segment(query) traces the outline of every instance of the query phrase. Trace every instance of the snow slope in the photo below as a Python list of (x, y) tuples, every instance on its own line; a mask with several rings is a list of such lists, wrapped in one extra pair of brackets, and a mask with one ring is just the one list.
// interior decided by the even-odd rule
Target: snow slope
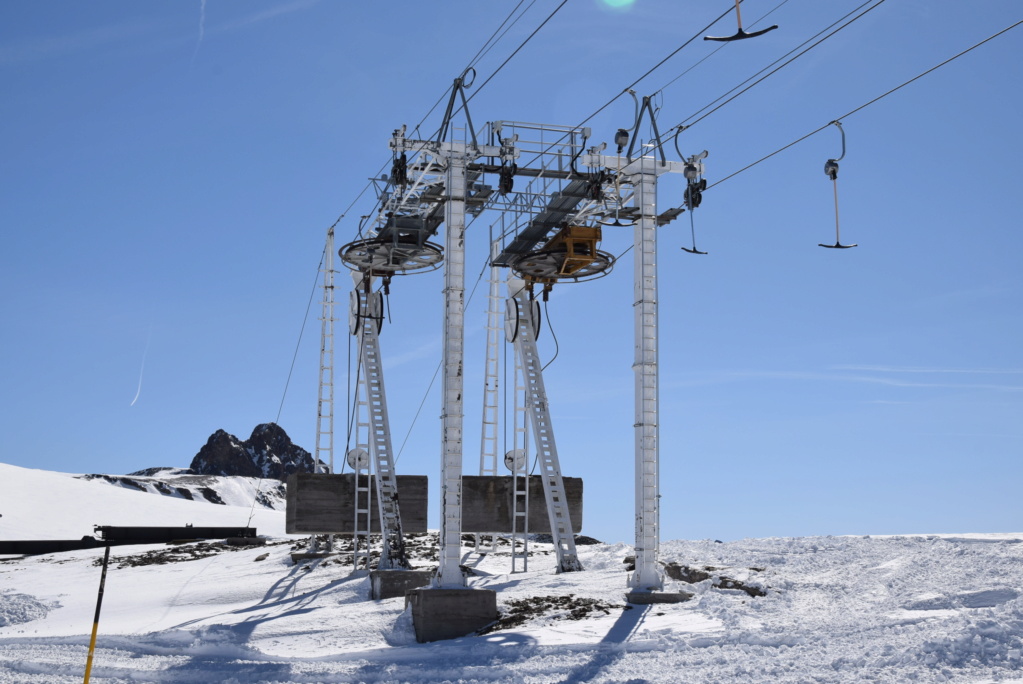
[[(353, 576), (335, 559), (294, 566), (289, 554), (294, 541), (283, 538), (269, 546), (236, 550), (156, 546), (113, 548), (92, 682), (773, 682), (1023, 682), (1023, 535), (989, 535), (751, 539), (734, 542), (678, 541), (663, 543), (662, 556), (767, 590), (766, 597), (712, 587), (714, 577), (694, 585), (670, 583), (696, 594), (689, 603), (627, 608), (623, 596), (627, 575), (623, 560), (632, 548), (621, 543), (578, 547), (585, 572), (556, 575), (550, 545), (534, 544), (529, 573), (509, 574), (510, 558), (501, 552), (481, 558), (465, 548), (467, 564), (476, 570), (471, 585), (498, 589), (499, 606), (506, 615), (525, 604), (539, 607), (519, 625), (480, 636), (417, 645), (402, 599), (368, 602), (368, 579)], [(0, 562), (0, 682), (81, 682), (98, 585), (100, 552), (94, 550)], [(39, 485), (87, 485), (106, 494), (117, 489), (52, 473), (11, 469), (2, 471), (3, 521), (28, 498), (9, 478), (36, 478)], [(230, 508), (124, 491), (138, 504)], [(79, 501), (80, 508), (105, 514), (106, 496), (103, 501)], [(171, 554), (181, 560), (160, 564), (136, 565)], [(159, 516), (138, 508), (139, 519)], [(28, 536), (48, 536), (26, 528)]]
[[(231, 495), (224, 494), (228, 503), (245, 505), (220, 505), (149, 493), (112, 485), (101, 479), (86, 480), (77, 475), (22, 468), (0, 462), (0, 539), (11, 540), (38, 539), (77, 539), (94, 533), (93, 525), (151, 525), (178, 526), (188, 524), (208, 526), (244, 526), (249, 519), (251, 498), (247, 485), (250, 478), (220, 478), (221, 480), (236, 479), (243, 482), (227, 489)], [(255, 506), (251, 523), (260, 534), (280, 535), (284, 533), (284, 512)]]

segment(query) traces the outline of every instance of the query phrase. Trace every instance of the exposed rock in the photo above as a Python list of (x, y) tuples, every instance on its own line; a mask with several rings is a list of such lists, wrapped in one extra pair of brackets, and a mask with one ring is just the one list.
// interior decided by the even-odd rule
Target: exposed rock
[[(751, 597), (761, 597), (767, 595), (765, 591), (758, 586), (750, 585), (723, 575), (718, 574), (718, 568), (711, 566), (704, 566), (702, 570), (679, 564), (675, 562), (664, 564), (666, 574), (672, 579), (692, 584), (712, 579), (712, 587), (720, 589), (732, 589), (742, 591)], [(756, 571), (763, 570), (751, 568)]]
[(612, 604), (595, 598), (576, 597), (572, 594), (560, 596), (539, 596), (523, 599), (513, 599), (506, 602), (506, 610), (502, 612), (497, 620), (478, 631), (477, 634), (484, 635), (495, 631), (514, 628), (539, 619), (556, 620), (562, 619), (573, 620), (581, 620), (589, 617), (592, 612), (610, 616), (612, 610), (630, 610), (632, 606)]
[(148, 477), (159, 476), (164, 476), (182, 474), (188, 474), (190, 471), (181, 468), (171, 467), (152, 467), (129, 473), (128, 476)]
[[(574, 535), (574, 542), (577, 546), (602, 544), (603, 542), (589, 536), (576, 534), (578, 535)], [(550, 534), (542, 533), (532, 535), (532, 541), (539, 543), (549, 544), (553, 544), (553, 536)]]
[(284, 430), (273, 422), (257, 425), (248, 440), (242, 441), (223, 430), (218, 430), (211, 436), (192, 461), (190, 469), (195, 474), (270, 478), (283, 481), (294, 472), (313, 472), (313, 458), (309, 452), (293, 443)]

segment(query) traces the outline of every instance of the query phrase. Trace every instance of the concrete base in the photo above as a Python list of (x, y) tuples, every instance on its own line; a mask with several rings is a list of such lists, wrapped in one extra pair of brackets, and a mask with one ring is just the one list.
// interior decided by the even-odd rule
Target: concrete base
[(499, 618), (495, 590), (477, 589), (431, 589), (427, 588), (410, 590), (406, 595), (406, 603), (411, 604), (413, 623), (417, 641), (421, 643), (455, 638), (471, 634)]
[(267, 537), (228, 537), (225, 542), (231, 546), (257, 546), (266, 545), (267, 541)]
[(331, 552), (318, 552), (312, 553), (298, 552), (290, 553), (293, 563), (297, 564), (304, 561), (322, 559), (334, 555), (339, 555)]
[(626, 599), (629, 604), (642, 605), (668, 603), (680, 603), (688, 600), (692, 598), (693, 594), (686, 592), (651, 592), (633, 591), (626, 594)]
[(432, 570), (374, 570), (370, 572), (371, 589), (370, 598), (374, 600), (380, 600), (398, 597), (404, 597), (408, 591), (419, 588), (429, 586), (436, 572)]

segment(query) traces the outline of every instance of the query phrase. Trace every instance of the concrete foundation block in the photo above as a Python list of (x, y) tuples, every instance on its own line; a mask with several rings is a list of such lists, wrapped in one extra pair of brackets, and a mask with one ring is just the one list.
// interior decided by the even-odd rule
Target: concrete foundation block
[(292, 552), (291, 556), (293, 563), (297, 564), (305, 561), (318, 560), (338, 555), (337, 553), (323, 552)]
[(689, 600), (693, 597), (693, 593), (683, 592), (661, 592), (639, 591), (634, 591), (626, 594), (626, 599), (628, 603), (636, 605), (642, 605), (668, 603), (680, 603)]
[(266, 545), (267, 541), (267, 537), (228, 537), (226, 540), (227, 545), (232, 546), (259, 546)]
[[(514, 531), (513, 514), (514, 482), (512, 476), (474, 476), (464, 475), (462, 479), (462, 533), (510, 533)], [(541, 475), (533, 475), (528, 480), (529, 498), (528, 533), (552, 534)], [(583, 518), (583, 482), (581, 478), (563, 477), (565, 500), (568, 506), (571, 526), (574, 533), (581, 533)]]
[(483, 589), (433, 589), (426, 588), (409, 591), (406, 595), (406, 602), (411, 605), (413, 623), (417, 641), (421, 643), (455, 638), (471, 634), (491, 623), (499, 617), (495, 591)]
[[(287, 480), (286, 528), (287, 534), (353, 534), (355, 530), (355, 474), (293, 473)], [(427, 533), (428, 480), (426, 476), (396, 475), (396, 482), (400, 499), (399, 511), (403, 532), (408, 533)], [(380, 533), (380, 527), (375, 484), (375, 477), (361, 476), (363, 484), (370, 487), (369, 507), (371, 514), (370, 533)]]
[(408, 591), (419, 588), (429, 586), (436, 572), (432, 570), (374, 570), (370, 572), (371, 588), (370, 598), (374, 600), (381, 600), (405, 596)]

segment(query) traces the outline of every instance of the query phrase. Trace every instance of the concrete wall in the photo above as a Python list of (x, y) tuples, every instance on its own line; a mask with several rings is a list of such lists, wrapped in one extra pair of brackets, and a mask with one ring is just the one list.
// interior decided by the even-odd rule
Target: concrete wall
[[(336, 474), (308, 473), (297, 473), (290, 476), (287, 481), (286, 531), (290, 534), (354, 534), (354, 473)], [(398, 500), (403, 532), (409, 533), (427, 532), (428, 480), (427, 476), (407, 475), (397, 475)], [(375, 490), (375, 482), (371, 480), (371, 531), (379, 533), (379, 518)]]
[[(462, 531), (466, 533), (485, 532), (512, 533), (512, 498), (513, 478), (509, 476), (462, 476)], [(551, 530), (541, 476), (535, 475), (529, 478), (529, 500), (528, 533), (550, 534)], [(582, 530), (583, 514), (583, 482), (581, 478), (563, 477), (573, 532), (578, 533)]]

